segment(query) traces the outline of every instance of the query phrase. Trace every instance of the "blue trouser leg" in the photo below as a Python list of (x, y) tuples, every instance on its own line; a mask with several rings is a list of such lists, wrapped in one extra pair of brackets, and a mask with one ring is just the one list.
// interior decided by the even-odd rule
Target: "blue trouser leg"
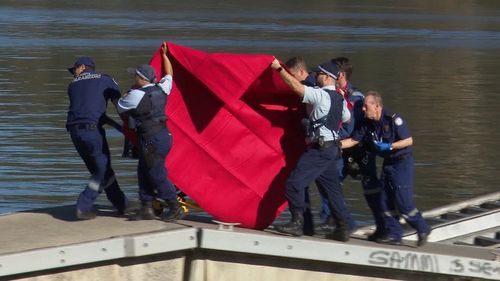
[(115, 177), (113, 176), (110, 183), (108, 185), (104, 190), (108, 200), (112, 203), (119, 212), (123, 212), (126, 209), (127, 201), (126, 197), (122, 190), (121, 190)]
[(304, 220), (303, 230), (305, 235), (313, 235), (314, 233), (314, 227), (313, 218), (311, 210), (311, 203), (309, 193), (308, 191), (309, 187), (306, 187), (305, 194), (305, 203), (306, 201), (305, 209), (303, 214)]
[(79, 210), (83, 212), (87, 212), (92, 211), (93, 205), (99, 194), (98, 192), (88, 187), (86, 187), (80, 194), (77, 200), (77, 201), (76, 205)]
[(177, 194), (174, 186), (167, 178), (168, 174), (165, 165), (165, 159), (172, 145), (172, 137), (169, 131), (165, 128), (147, 140), (141, 140), (141, 149), (138, 169), (139, 185), (139, 195), (141, 200), (146, 201), (151, 201), (155, 197), (168, 201), (176, 200)]
[(114, 173), (111, 168), (110, 159), (109, 148), (107, 143), (104, 129), (97, 127), (88, 127), (81, 129), (76, 128), (71, 130), (71, 137), (76, 149), (83, 160), (91, 175), (88, 185), (80, 195), (77, 201), (77, 207), (82, 211), (90, 211), (95, 200), (101, 191), (107, 187), (109, 182), (114, 182), (114, 192), (108, 196), (115, 207), (120, 208), (125, 204), (125, 196), (119, 187), (114, 177)]
[(413, 159), (411, 156), (394, 164), (395, 174), (391, 183), (394, 191), (394, 204), (399, 213), (406, 221), (410, 226), (417, 230), (418, 233), (426, 233), (429, 231), (429, 227), (416, 207), (413, 198), (413, 180), (414, 176)]
[(338, 172), (336, 162), (338, 151), (338, 147), (331, 147), (327, 149), (323, 150), (311, 148), (306, 150), (299, 160), (296, 167), (292, 172), (286, 183), (285, 195), (288, 201), (291, 210), (296, 209), (303, 211), (305, 206), (305, 188), (317, 178), (322, 187), (319, 191), (329, 200), (329, 204), (332, 209), (332, 214), (337, 223), (341, 223), (346, 224), (348, 219), (347, 210), (343, 201), (343, 194), (340, 185)]
[(105, 162), (107, 163), (106, 168), (104, 179), (105, 182), (101, 182), (101, 188), (104, 189), (107, 198), (119, 212), (123, 212), (125, 210), (127, 203), (127, 199), (124, 193), (120, 188), (114, 172), (111, 166), (111, 160), (109, 148), (107, 141), (105, 137), (105, 131), (103, 136), (104, 151), (103, 151), (106, 156), (107, 160)]
[[(320, 221), (323, 223), (327, 223), (331, 214), (330, 210), (328, 206), (328, 199), (321, 195), (321, 200), (320, 217)], [(342, 157), (340, 157), (335, 161), (337, 161), (337, 165), (340, 179), (340, 184), (342, 184), (343, 178), (344, 178), (342, 173), (344, 164), (344, 161)]]
[(317, 180), (319, 184), (320, 188), (320, 192), (329, 202), (328, 206), (330, 210), (331, 215), (334, 220), (337, 227), (345, 228), (350, 229), (354, 229), (355, 225), (350, 213), (347, 209), (344, 197), (343, 190), (338, 172), (338, 168), (337, 163), (332, 163), (325, 172), (322, 173)]
[[(323, 223), (327, 223), (331, 214), (330, 210), (328, 206), (328, 199), (324, 197), (321, 194), (321, 205), (319, 214), (320, 218), (320, 221)], [(318, 186), (318, 183), (317, 184)]]
[(138, 180), (139, 190), (139, 197), (141, 201), (152, 201), (154, 197), (155, 199), (156, 197), (156, 193), (149, 180), (148, 173), (148, 167), (146, 163), (145, 157), (143, 153), (141, 148), (139, 151), (139, 159), (137, 169)]
[(364, 196), (368, 206), (372, 213), (375, 223), (377, 231), (385, 231), (384, 218), (384, 213), (387, 208), (383, 200), (383, 196), (382, 192), (384, 192), (383, 187), (381, 181), (377, 178), (376, 159), (376, 155), (371, 153), (365, 152), (364, 156), (360, 162), (360, 172), (363, 176), (362, 181), (362, 185)]
[(416, 229), (418, 233), (426, 233), (429, 231), (429, 227), (418, 210), (417, 210), (413, 200), (413, 158), (410, 156), (391, 165), (384, 165), (383, 169), (384, 173), (384, 182), (385, 192), (387, 195), (387, 203), (388, 209), (384, 218), (390, 236), (398, 239), (402, 237), (403, 230), (399, 222), (399, 214), (407, 221), (409, 225)]
[(364, 196), (368, 206), (372, 213), (375, 223), (377, 231), (384, 231), (385, 228), (384, 223), (384, 212), (386, 208), (382, 206), (384, 205), (382, 192), (383, 192), (380, 182), (376, 179), (369, 179), (363, 180), (362, 184), (363, 188)]
[(383, 185), (382, 200), (382, 207), (385, 209), (383, 219), (386, 234), (390, 237), (397, 240), (401, 239), (403, 233), (403, 229), (399, 222), (399, 214), (394, 203), (395, 191), (392, 187), (391, 182), (393, 176), (393, 170), (391, 166), (384, 165), (382, 170), (382, 174), (381, 179)]
[(299, 209), (303, 211), (305, 208), (305, 189), (311, 183), (326, 169), (333, 156), (323, 153), (317, 149), (307, 149), (299, 159), (296, 167), (292, 172), (286, 182), (285, 195), (288, 201), (290, 209)]
[(85, 212), (91, 211), (95, 201), (99, 194), (100, 183), (104, 178), (105, 166), (100, 165), (107, 155), (102, 154), (103, 143), (101, 134), (97, 128), (89, 129), (88, 128), (80, 129), (75, 128), (71, 130), (71, 139), (75, 147), (90, 173), (90, 179), (88, 185), (79, 195), (76, 204), (78, 209)]

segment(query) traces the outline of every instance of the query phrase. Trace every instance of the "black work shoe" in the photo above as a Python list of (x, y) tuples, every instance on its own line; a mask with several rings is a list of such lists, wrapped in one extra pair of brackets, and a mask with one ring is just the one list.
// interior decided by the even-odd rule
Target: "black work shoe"
[(347, 242), (350, 238), (350, 231), (346, 229), (337, 228), (331, 233), (326, 235), (326, 238), (334, 240), (343, 242)]
[(139, 201), (127, 201), (127, 202), (124, 209), (117, 209), (116, 213), (118, 217), (119, 216), (124, 216), (128, 217), (129, 216), (133, 213), (136, 213), (139, 208), (140, 208)]
[(152, 220), (156, 218), (152, 207), (150, 202), (144, 202), (142, 203), (141, 204), (141, 208), (137, 210), (135, 214), (132, 215), (129, 219), (133, 221), (146, 220)]
[(96, 217), (96, 213), (92, 211), (82, 211), (77, 208), (76, 215), (77, 219), (82, 220), (88, 220), (95, 219)]
[(299, 222), (295, 221), (292, 221), (288, 223), (283, 225), (277, 225), (275, 226), (275, 230), (278, 232), (295, 236), (302, 236), (303, 234), (303, 224)]
[(167, 202), (168, 207), (169, 207), (168, 211), (164, 211), (161, 217), (162, 220), (166, 222), (172, 222), (183, 218), (186, 214), (186, 212), (182, 206), (175, 200), (176, 201)]
[(383, 232), (378, 230), (377, 228), (374, 232), (367, 236), (367, 240), (370, 241), (374, 241), (374, 242), (379, 238), (384, 236), (384, 233)]
[(316, 235), (325, 236), (331, 234), (335, 231), (336, 226), (334, 224), (328, 223), (323, 223), (315, 227), (314, 228), (314, 234)]
[(401, 245), (402, 243), (401, 239), (398, 239), (390, 237), (386, 235), (379, 237), (375, 239), (375, 242), (380, 244), (397, 245)]
[(417, 247), (423, 246), (423, 245), (427, 243), (428, 237), (430, 235), (431, 231), (430, 229), (429, 231), (425, 233), (419, 234), (418, 235)]
[(166, 206), (166, 203), (157, 199), (153, 199), (152, 204), (153, 209), (156, 216), (161, 216)]

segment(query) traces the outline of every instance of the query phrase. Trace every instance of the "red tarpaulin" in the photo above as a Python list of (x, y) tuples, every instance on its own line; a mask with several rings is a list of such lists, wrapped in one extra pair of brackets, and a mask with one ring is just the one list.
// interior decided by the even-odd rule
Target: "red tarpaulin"
[[(173, 135), (173, 146), (166, 160), (170, 180), (200, 205), (204, 210), (217, 219), (227, 222), (239, 222), (243, 227), (261, 229), (267, 227), (286, 207), (284, 192), (285, 181), (303, 150), (303, 135), (300, 126), (301, 111), (299, 98), (288, 89), (277, 72), (269, 68), (274, 56), (268, 55), (258, 55), (219, 53), (208, 53), (174, 44), (168, 43), (169, 57), (172, 61), (174, 72), (174, 85), (167, 104), (168, 125)], [(154, 55), (150, 63), (156, 71), (159, 79), (162, 75), (160, 48)]]

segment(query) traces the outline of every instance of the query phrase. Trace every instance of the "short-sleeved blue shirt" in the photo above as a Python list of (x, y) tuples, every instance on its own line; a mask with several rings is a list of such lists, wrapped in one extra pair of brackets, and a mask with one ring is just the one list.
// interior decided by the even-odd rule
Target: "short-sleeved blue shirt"
[(347, 87), (348, 91), (347, 102), (351, 103), (351, 119), (348, 123), (343, 123), (339, 131), (340, 137), (341, 139), (345, 139), (351, 136), (354, 130), (359, 124), (364, 117), (364, 113), (362, 109), (363, 105), (364, 95), (360, 91), (355, 88), (349, 83)]
[[(363, 121), (360, 125), (354, 132), (352, 136), (353, 140), (361, 142), (364, 141), (364, 142), (368, 141), (373, 142), (373, 140), (391, 143), (411, 137), (409, 129), (406, 123), (401, 116), (395, 113), (392, 113), (383, 109), (380, 121), (376, 121), (364, 118)], [(401, 149), (393, 150), (381, 152), (377, 152), (378, 155), (385, 158), (389, 158), (396, 157), (413, 151), (412, 145)]]
[(103, 123), (103, 119), (107, 109), (107, 102), (111, 99), (118, 99), (121, 95), (118, 85), (110, 76), (92, 71), (87, 71), (73, 79), (68, 88), (68, 94), (70, 103), (67, 118), (67, 125), (87, 123), (92, 123), (99, 124)]

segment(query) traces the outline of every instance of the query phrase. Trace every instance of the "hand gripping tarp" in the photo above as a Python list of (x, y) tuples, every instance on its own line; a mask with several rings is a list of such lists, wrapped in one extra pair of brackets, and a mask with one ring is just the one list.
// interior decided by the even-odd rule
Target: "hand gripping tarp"
[[(168, 119), (167, 123), (173, 135), (173, 146), (166, 160), (169, 179), (194, 200), (209, 214), (220, 221), (241, 223), (243, 227), (261, 229), (267, 227), (287, 207), (284, 195), (285, 181), (303, 150), (303, 135), (300, 126), (301, 113), (299, 98), (291, 92), (281, 79), (278, 73), (270, 68), (274, 56), (224, 53), (208, 53), (174, 44), (168, 43), (169, 57), (173, 65), (174, 73), (173, 77), (174, 85), (169, 97), (166, 110)], [(162, 75), (160, 48), (154, 55), (150, 63), (156, 71), (159, 80)]]

